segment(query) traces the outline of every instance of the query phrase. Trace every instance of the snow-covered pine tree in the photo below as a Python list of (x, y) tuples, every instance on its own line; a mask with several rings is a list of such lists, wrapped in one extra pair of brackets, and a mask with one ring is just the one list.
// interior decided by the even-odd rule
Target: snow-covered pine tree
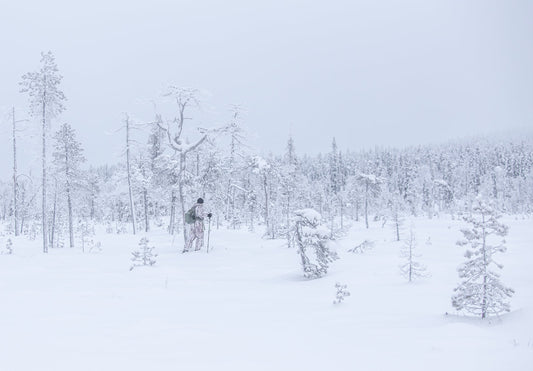
[(497, 252), (506, 252), (505, 240), (492, 242), (495, 237), (505, 237), (508, 232), (508, 227), (499, 221), (500, 215), (487, 203), (478, 197), (475, 201), (472, 215), (464, 217), (465, 221), (471, 225), (471, 229), (461, 229), (464, 239), (457, 242), (458, 246), (469, 246), (465, 254), (467, 261), (458, 268), (459, 276), (462, 280), (458, 287), (454, 290), (455, 294), (452, 298), (452, 305), (459, 311), (463, 310), (479, 316), (483, 319), (490, 315), (497, 315), (501, 313), (510, 311), (509, 298), (513, 295), (514, 290), (505, 286), (501, 283), (499, 274), (492, 270), (493, 265), (502, 270), (503, 265), (496, 262), (493, 257)]
[(139, 250), (133, 251), (132, 254), (133, 255), (132, 259), (132, 266), (130, 267), (130, 271), (134, 269), (135, 267), (140, 266), (151, 266), (155, 264), (157, 255), (153, 251), (155, 247), (149, 245), (149, 240), (144, 236), (139, 243)]
[(418, 278), (424, 277), (428, 276), (426, 267), (416, 260), (421, 256), (415, 251), (417, 246), (416, 237), (412, 227), (408, 236), (404, 243), (404, 245), (400, 252), (400, 257), (404, 259), (405, 261), (400, 267), (401, 274), (410, 282)]
[[(312, 209), (295, 210), (295, 224), (294, 229), (296, 245), (301, 258), (301, 262), (305, 277), (313, 279), (322, 277), (326, 274), (330, 263), (338, 258), (337, 254), (329, 249), (328, 242), (330, 232), (327, 228), (320, 224), (321, 218), (320, 214), (316, 211)], [(314, 251), (314, 256), (310, 257), (307, 252), (310, 248)]]
[(42, 66), (38, 72), (30, 72), (22, 76), (22, 80), (20, 84), (22, 93), (28, 93), (30, 104), (30, 113), (35, 117), (39, 117), (41, 121), (42, 161), (42, 207), (41, 214), (43, 249), (44, 254), (48, 252), (47, 219), (47, 204), (46, 200), (47, 190), (47, 185), (46, 136), (47, 130), (50, 124), (50, 120), (65, 110), (64, 103), (66, 99), (64, 94), (59, 88), (62, 78), (58, 71), (54, 55), (50, 51), (46, 53), (41, 53), (41, 62)]

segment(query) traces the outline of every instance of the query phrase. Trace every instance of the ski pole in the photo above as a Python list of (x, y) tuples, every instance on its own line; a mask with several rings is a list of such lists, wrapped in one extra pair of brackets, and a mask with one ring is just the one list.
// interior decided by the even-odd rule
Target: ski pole
[(207, 253), (209, 253), (210, 236), (210, 229), (212, 213), (209, 213), (207, 214), (208, 218), (208, 231), (207, 248)]

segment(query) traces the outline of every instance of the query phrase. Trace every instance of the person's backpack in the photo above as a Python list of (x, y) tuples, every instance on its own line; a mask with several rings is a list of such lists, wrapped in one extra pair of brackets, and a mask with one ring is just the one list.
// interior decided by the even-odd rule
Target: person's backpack
[(193, 205), (185, 214), (185, 223), (188, 224), (192, 224), (195, 222), (196, 218), (196, 215), (195, 208)]

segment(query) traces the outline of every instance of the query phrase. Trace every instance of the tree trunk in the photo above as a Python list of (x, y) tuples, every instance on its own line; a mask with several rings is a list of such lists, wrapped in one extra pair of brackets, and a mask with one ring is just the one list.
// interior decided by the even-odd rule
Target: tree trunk
[[(43, 253), (48, 253), (47, 228), (46, 213), (46, 113), (46, 93), (45, 91), (42, 106), (42, 227), (43, 249)], [(46, 80), (44, 85), (46, 87)]]
[(172, 236), (174, 234), (175, 224), (175, 217), (176, 209), (175, 204), (176, 200), (175, 191), (176, 190), (172, 189), (171, 196), (170, 218), (169, 225), (169, 232)]
[(52, 224), (50, 234), (50, 244), (53, 249), (54, 245), (55, 234), (56, 224), (57, 202), (57, 179), (56, 181), (54, 193), (54, 203), (52, 215)]
[(180, 163), (179, 186), (179, 194), (181, 209), (181, 213), (182, 221), (181, 225), (183, 232), (184, 242), (186, 245), (187, 239), (187, 229), (185, 225), (185, 203), (183, 175), (185, 170), (185, 163), (186, 157), (185, 159), (185, 154), (181, 153), (180, 156)]
[(15, 109), (13, 106), (12, 113), (12, 131), (13, 153), (13, 199), (14, 207), (13, 205), (14, 223), (14, 228), (15, 236), (19, 236), (18, 223), (19, 225), (18, 215), (18, 211), (17, 188), (17, 172), (16, 149), (16, 126)]
[(67, 198), (68, 214), (69, 232), (70, 247), (73, 248), (74, 246), (74, 240), (73, 221), (72, 204), (71, 199), (70, 186), (68, 182), (67, 183), (67, 188), (66, 190)]
[(487, 285), (488, 287), (487, 278), (488, 274), (487, 273), (487, 265), (488, 265), (486, 253), (486, 237), (485, 220), (485, 216), (486, 215), (482, 214), (482, 235), (483, 267), (484, 271), (483, 276), (483, 285), (482, 308), (482, 319), (486, 318), (487, 312)]
[(269, 218), (269, 199), (268, 190), (267, 177), (266, 175), (267, 174), (263, 175), (263, 185), (265, 196), (265, 222), (267, 230), (267, 234), (270, 234), (271, 230), (271, 228)]
[(368, 194), (369, 186), (368, 182), (366, 182), (365, 193), (365, 224), (367, 229), (369, 228), (368, 219)]
[(127, 171), (127, 175), (129, 195), (130, 211), (132, 220), (133, 234), (136, 235), (136, 218), (133, 199), (132, 188), (131, 176), (130, 163), (130, 139), (129, 137), (130, 135), (129, 118), (130, 117), (126, 116), (126, 149)]
[(148, 232), (150, 228), (149, 222), (148, 207), (148, 203), (147, 190), (146, 187), (143, 191), (144, 210), (145, 222), (145, 232)]

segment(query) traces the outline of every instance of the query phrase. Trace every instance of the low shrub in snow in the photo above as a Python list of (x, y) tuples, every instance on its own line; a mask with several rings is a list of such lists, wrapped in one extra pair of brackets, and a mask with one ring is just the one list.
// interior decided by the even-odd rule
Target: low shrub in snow
[(346, 297), (351, 295), (349, 291), (347, 290), (347, 286), (345, 283), (344, 285), (337, 282), (335, 285), (336, 290), (337, 290), (335, 299), (332, 304), (340, 304), (345, 298)]
[(373, 248), (375, 243), (373, 241), (365, 240), (363, 242), (353, 248), (348, 250), (348, 252), (357, 253), (363, 253), (367, 250)]
[(11, 239), (9, 237), (7, 240), (0, 242), (0, 254), (5, 255), (9, 255), (13, 254), (13, 244)]

